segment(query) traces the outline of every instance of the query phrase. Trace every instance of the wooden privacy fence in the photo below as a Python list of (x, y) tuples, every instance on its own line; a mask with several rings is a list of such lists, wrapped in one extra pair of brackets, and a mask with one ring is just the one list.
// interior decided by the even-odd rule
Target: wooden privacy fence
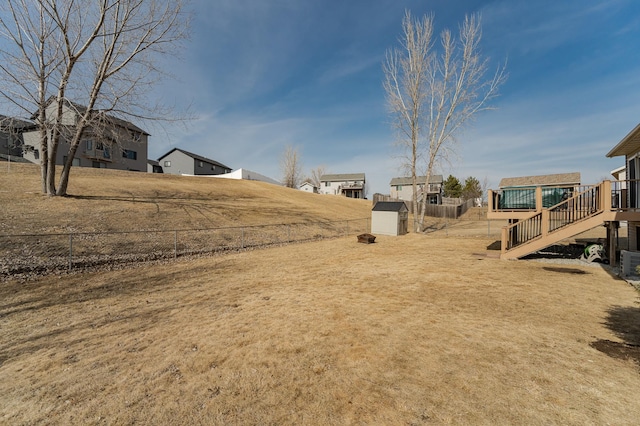
[[(425, 215), (431, 217), (456, 219), (463, 215), (474, 204), (474, 200), (468, 200), (456, 199), (460, 200), (459, 204), (448, 204), (444, 205), (427, 204), (426, 206)], [(413, 202), (411, 201), (395, 199), (388, 195), (375, 193), (373, 197), (374, 204), (379, 201), (403, 201), (411, 214), (413, 211)], [(455, 199), (446, 199), (450, 201)]]

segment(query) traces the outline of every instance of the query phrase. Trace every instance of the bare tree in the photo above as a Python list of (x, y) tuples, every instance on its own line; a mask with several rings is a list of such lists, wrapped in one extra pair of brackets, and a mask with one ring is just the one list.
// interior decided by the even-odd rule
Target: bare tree
[(0, 115), (0, 156), (6, 156), (7, 164), (7, 169), (10, 170), (12, 157), (20, 157), (22, 153), (22, 134), (25, 128), (30, 126), (29, 122), (17, 118)]
[[(440, 36), (441, 50), (437, 52), (433, 40), (433, 14), (416, 21), (407, 10), (402, 25), (401, 47), (388, 51), (383, 66), (385, 76), (384, 87), (389, 111), (393, 118), (393, 125), (396, 132), (396, 142), (402, 149), (403, 167), (412, 175), (414, 230), (419, 233), (425, 228), (424, 219), (427, 204), (426, 187), (435, 169), (453, 153), (455, 138), (469, 121), (480, 111), (491, 109), (488, 102), (497, 95), (498, 88), (506, 78), (505, 67), (500, 67), (491, 78), (485, 77), (489, 61), (481, 56), (479, 46), (481, 35), (480, 17), (476, 15), (468, 16), (460, 28), (458, 41), (454, 38), (449, 30), (444, 30)], [(425, 176), (425, 188), (419, 188), (418, 178), (421, 174)]]
[[(184, 13), (184, 0), (86, 0), (6, 0), (0, 8), (0, 36), (3, 40), (0, 49), (0, 95), (17, 109), (32, 115), (39, 133), (42, 171), (42, 191), (51, 195), (66, 195), (70, 171), (76, 151), (85, 132), (97, 133), (104, 128), (105, 117), (123, 116), (144, 119), (162, 119), (164, 111), (156, 105), (148, 105), (144, 96), (163, 73), (157, 66), (158, 56), (177, 53), (180, 43), (188, 34), (188, 15)], [(56, 187), (56, 156), (62, 138), (69, 143), (67, 158)], [(69, 125), (64, 114), (64, 105), (81, 105), (74, 125)]]
[(301, 160), (298, 148), (290, 145), (287, 145), (281, 156), (280, 165), (282, 176), (282, 182), (284, 186), (291, 188), (298, 188), (301, 178), (301, 168), (302, 170)]
[(327, 173), (327, 168), (325, 165), (321, 165), (311, 170), (310, 176), (307, 178), (316, 188), (320, 188), (321, 184), (321, 177), (325, 174)]

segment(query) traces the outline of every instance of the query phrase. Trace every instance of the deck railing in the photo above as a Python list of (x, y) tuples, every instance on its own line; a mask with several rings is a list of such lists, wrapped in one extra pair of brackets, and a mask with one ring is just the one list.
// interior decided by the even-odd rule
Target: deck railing
[[(512, 224), (503, 229), (502, 246), (505, 252), (533, 240), (547, 235), (572, 224), (586, 219), (600, 213), (606, 208), (611, 208), (614, 192), (610, 181), (605, 181), (597, 185), (584, 186), (576, 187), (577, 191), (573, 195), (558, 203), (548, 208), (543, 208), (538, 212), (538, 207), (542, 205), (540, 188), (537, 188), (536, 209), (530, 217)], [(613, 196), (609, 198), (604, 196), (609, 193)]]

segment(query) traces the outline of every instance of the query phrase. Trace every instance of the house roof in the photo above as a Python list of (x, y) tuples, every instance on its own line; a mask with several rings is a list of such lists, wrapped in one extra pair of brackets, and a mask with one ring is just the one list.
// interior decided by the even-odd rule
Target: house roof
[(320, 181), (326, 182), (347, 181), (358, 180), (365, 181), (365, 173), (355, 173), (353, 174), (326, 174), (321, 176)]
[(224, 168), (231, 170), (231, 168), (223, 164), (216, 161), (200, 155), (189, 152), (179, 148), (174, 148), (170, 150), (170, 151), (158, 158), (158, 161), (162, 161), (162, 159), (166, 157), (175, 151), (180, 152), (196, 160), (205, 162)]
[(405, 202), (394, 202), (378, 201), (374, 206), (371, 211), (384, 211), (391, 212), (408, 211)]
[[(103, 113), (106, 118), (114, 124), (120, 127), (137, 132), (141, 133), (148, 136), (151, 135), (145, 131), (137, 126), (130, 122), (107, 113), (107, 111), (103, 110), (94, 110), (94, 112), (99, 113)], [(64, 101), (68, 107), (73, 109), (78, 113), (83, 113), (87, 111), (87, 107), (71, 101), (64, 99)], [(55, 99), (52, 95), (46, 102), (47, 106)], [(37, 113), (33, 113), (35, 114), (30, 118), (34, 119), (37, 117)]]
[(613, 157), (633, 154), (640, 151), (640, 124), (639, 124), (628, 134), (610, 151), (605, 156), (611, 158)]
[[(412, 185), (412, 177), (393, 177), (390, 183), (390, 186), (405, 185)], [(429, 182), (430, 184), (434, 184), (443, 183), (443, 175), (434, 175), (430, 177)], [(424, 184), (426, 181), (426, 176), (417, 176), (417, 184)]]
[(301, 185), (300, 183), (299, 188), (303, 187), (304, 186), (310, 186), (314, 188), (317, 188), (313, 183), (307, 180), (308, 181), (304, 181)]
[(147, 159), (147, 164), (150, 165), (158, 166), (160, 165), (158, 161), (153, 160), (149, 159)]
[(0, 127), (5, 128), (10, 127), (14, 129), (23, 129), (28, 128), (34, 126), (34, 123), (26, 120), (13, 117), (7, 116), (0, 114)]
[(574, 173), (555, 174), (532, 176), (519, 177), (503, 178), (499, 184), (499, 188), (518, 187), (546, 186), (569, 185), (580, 185), (580, 172), (572, 172)]

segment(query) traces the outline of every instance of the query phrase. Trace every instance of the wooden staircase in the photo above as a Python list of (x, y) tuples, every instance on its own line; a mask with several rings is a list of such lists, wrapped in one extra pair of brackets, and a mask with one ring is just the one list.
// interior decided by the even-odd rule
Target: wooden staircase
[(551, 207), (538, 209), (527, 216), (519, 218), (516, 222), (502, 228), (501, 245), (501, 259), (517, 259), (540, 250), (591, 229), (609, 222), (626, 219), (623, 211), (612, 206), (611, 181), (605, 181), (599, 184), (583, 187), (569, 198)]

